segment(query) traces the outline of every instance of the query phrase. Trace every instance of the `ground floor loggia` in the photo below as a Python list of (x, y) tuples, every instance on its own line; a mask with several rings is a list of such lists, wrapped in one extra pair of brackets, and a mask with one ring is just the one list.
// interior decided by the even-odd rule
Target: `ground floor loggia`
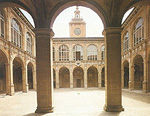
[(89, 89), (54, 89), (54, 113), (42, 114), (36, 114), (34, 113), (37, 105), (36, 100), (36, 92), (34, 91), (29, 91), (28, 93), (16, 92), (16, 93), (13, 97), (6, 95), (0, 95), (0, 114), (3, 116), (54, 116), (149, 116), (150, 114), (150, 109), (149, 111), (150, 105), (150, 94), (148, 93), (142, 93), (137, 90), (132, 91), (132, 92), (127, 89), (123, 90), (123, 105), (125, 109), (125, 111), (117, 113), (118, 112), (104, 112), (103, 108), (105, 101), (105, 90), (103, 89), (96, 89), (93, 88)]

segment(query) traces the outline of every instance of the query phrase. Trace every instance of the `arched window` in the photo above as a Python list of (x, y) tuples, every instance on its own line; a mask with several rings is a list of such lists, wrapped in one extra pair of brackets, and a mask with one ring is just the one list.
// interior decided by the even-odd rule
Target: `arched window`
[(123, 39), (123, 52), (126, 52), (129, 48), (129, 34), (130, 33), (126, 32)]
[(73, 58), (75, 61), (79, 60), (83, 60), (83, 50), (82, 46), (78, 45), (75, 45), (73, 49)]
[(55, 48), (53, 46), (53, 61), (55, 61)]
[(4, 37), (4, 14), (2, 10), (0, 10), (0, 36), (3, 37)]
[(69, 50), (67, 46), (65, 45), (61, 45), (59, 48), (59, 61), (68, 61), (69, 59)]
[(135, 24), (133, 34), (134, 38), (133, 36), (134, 40), (134, 46), (141, 42), (143, 39), (144, 41), (144, 29), (143, 18), (139, 18), (139, 19)]
[(26, 36), (27, 40), (26, 39), (27, 43), (26, 47), (27, 45), (27, 52), (31, 54), (32, 54), (32, 39), (30, 34), (28, 32)]
[(105, 58), (105, 48), (104, 44), (101, 48), (101, 60), (104, 60)]
[(87, 59), (90, 60), (97, 60), (97, 47), (94, 45), (90, 45), (89, 47), (88, 45), (87, 52)]
[(21, 30), (19, 25), (15, 19), (12, 19), (11, 22), (11, 41), (17, 46), (21, 48), (22, 43), (21, 38)]

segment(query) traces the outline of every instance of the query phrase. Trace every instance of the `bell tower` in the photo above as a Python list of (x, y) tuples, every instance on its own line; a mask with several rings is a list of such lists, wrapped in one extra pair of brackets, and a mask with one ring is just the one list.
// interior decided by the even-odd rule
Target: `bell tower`
[(80, 17), (80, 12), (78, 6), (77, 6), (75, 11), (74, 12), (74, 19), (73, 17), (69, 24), (70, 37), (86, 37), (86, 24), (84, 20)]

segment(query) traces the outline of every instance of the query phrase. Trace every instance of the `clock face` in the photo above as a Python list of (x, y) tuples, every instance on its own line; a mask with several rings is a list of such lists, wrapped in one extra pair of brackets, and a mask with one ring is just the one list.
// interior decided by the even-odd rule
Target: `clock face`
[(80, 28), (76, 28), (74, 31), (75, 35), (80, 35), (81, 33), (81, 29)]

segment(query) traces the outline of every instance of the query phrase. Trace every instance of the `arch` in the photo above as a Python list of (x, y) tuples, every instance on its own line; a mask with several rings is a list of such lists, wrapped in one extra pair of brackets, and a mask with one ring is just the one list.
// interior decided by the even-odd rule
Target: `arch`
[(128, 88), (129, 86), (129, 63), (126, 59), (123, 63), (123, 68), (124, 66), (123, 70), (124, 68), (124, 88)]
[(92, 44), (88, 46), (87, 49), (87, 60), (97, 60), (98, 50), (97, 51), (97, 46)]
[(17, 91), (22, 91), (23, 89), (23, 81), (22, 70), (24, 66), (23, 67), (23, 62), (19, 57), (15, 57), (13, 61), (13, 76), (14, 90)]
[(34, 86), (33, 80), (34, 76), (33, 78), (34, 65), (33, 66), (32, 62), (29, 62), (27, 65), (27, 73), (28, 81), (29, 89), (33, 89), (33, 84)]
[(144, 77), (144, 72), (143, 59), (141, 55), (136, 55), (134, 58), (133, 62), (134, 64), (134, 89), (142, 89), (143, 88), (143, 84), (142, 86), (143, 83)]
[(74, 67), (73, 74), (73, 87), (76, 88), (83, 88), (84, 86), (84, 72), (82, 68), (80, 67), (76, 67), (75, 69)]
[(106, 22), (108, 22), (106, 18), (105, 19), (106, 15), (105, 12), (100, 5), (99, 5), (95, 2), (91, 0), (82, 0), (78, 1), (74, 0), (70, 1), (71, 0), (65, 0), (63, 1), (57, 5), (55, 7), (52, 11), (50, 15), (53, 17), (50, 19), (51, 23), (50, 24), (50, 28), (54, 27), (53, 26), (53, 24), (57, 16), (65, 9), (72, 6), (83, 6), (91, 9), (98, 14), (98, 15), (102, 21), (105, 28), (106, 24)]
[(68, 61), (69, 59), (69, 47), (66, 45), (61, 45), (59, 48), (59, 61)]
[(56, 72), (54, 68), (53, 71), (53, 87), (56, 88)]
[(101, 86), (104, 87), (105, 87), (105, 67), (103, 67), (101, 71), (101, 84), (102, 82)]
[(6, 55), (0, 48), (0, 95), (2, 93), (6, 93), (7, 92), (6, 87), (8, 83), (6, 80), (8, 79), (6, 79), (8, 74), (6, 74), (6, 69), (7, 71), (6, 67), (7, 69), (6, 65), (8, 64), (8, 60)]
[(64, 67), (62, 67), (61, 69), (60, 67), (59, 74), (59, 85), (60, 83), (59, 87), (62, 88), (70, 88), (70, 72), (68, 68)]
[(90, 87), (98, 87), (98, 71), (96, 67), (92, 66), (88, 68), (87, 73), (87, 78), (88, 82), (87, 80), (87, 86)]
[(74, 44), (73, 51), (73, 58), (75, 61), (79, 60), (83, 60), (83, 47), (81, 45), (77, 44), (75, 46)]

